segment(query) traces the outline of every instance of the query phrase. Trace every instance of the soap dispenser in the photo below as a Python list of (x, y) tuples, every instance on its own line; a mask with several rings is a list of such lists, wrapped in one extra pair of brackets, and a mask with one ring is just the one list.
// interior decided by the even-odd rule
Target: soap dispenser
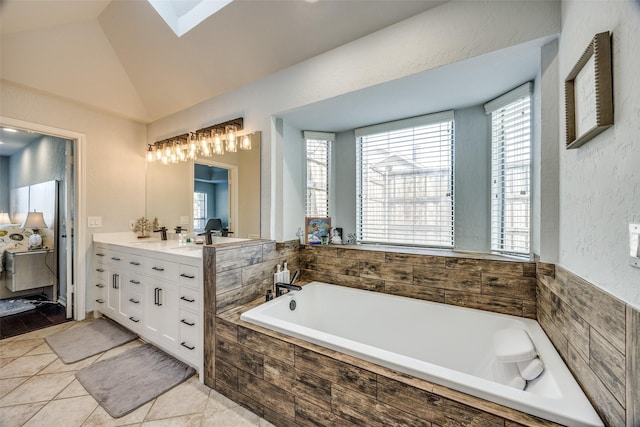
[(290, 272), (287, 267), (287, 262), (285, 261), (283, 265), (282, 278), (281, 282), (284, 283), (290, 283)]
[(281, 271), (281, 265), (279, 264), (278, 263), (276, 272), (274, 275), (274, 287), (276, 283), (281, 283), (282, 281), (282, 277), (283, 273)]

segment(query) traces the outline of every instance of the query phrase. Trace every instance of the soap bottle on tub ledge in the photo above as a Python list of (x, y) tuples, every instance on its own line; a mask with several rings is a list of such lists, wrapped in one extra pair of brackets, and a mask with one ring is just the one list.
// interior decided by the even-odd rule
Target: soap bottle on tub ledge
[(283, 265), (282, 278), (281, 282), (284, 283), (290, 283), (290, 270), (288, 270), (287, 266), (287, 262), (285, 261)]

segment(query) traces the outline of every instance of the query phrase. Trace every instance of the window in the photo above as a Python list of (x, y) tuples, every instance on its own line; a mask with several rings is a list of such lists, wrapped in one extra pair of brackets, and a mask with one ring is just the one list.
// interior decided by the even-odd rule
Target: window
[(454, 244), (454, 177), (453, 172), (454, 126), (454, 111), (440, 113), (356, 129), (357, 159), (357, 241), (430, 246), (451, 248)]
[(203, 230), (205, 227), (207, 219), (207, 193), (201, 192), (194, 192), (194, 230)]
[(313, 132), (305, 131), (304, 135), (306, 143), (306, 193), (305, 214), (309, 217), (329, 217), (329, 179), (331, 155), (331, 144), (335, 137), (333, 133)]
[(491, 172), (491, 249), (496, 252), (526, 255), (530, 255), (530, 214), (531, 192), (530, 184), (531, 164), (531, 99), (532, 87), (531, 83), (527, 83), (486, 104), (485, 109), (491, 116), (491, 143), (492, 147)]

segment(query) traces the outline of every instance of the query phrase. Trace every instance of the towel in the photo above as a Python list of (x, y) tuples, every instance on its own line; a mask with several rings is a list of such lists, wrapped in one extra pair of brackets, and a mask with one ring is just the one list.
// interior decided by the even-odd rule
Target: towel
[(527, 361), (516, 362), (517, 367), (519, 371), (521, 377), (529, 381), (534, 379), (538, 377), (544, 370), (544, 366), (541, 360), (537, 357)]
[(527, 383), (521, 375), (515, 362), (502, 362), (498, 360), (495, 360), (493, 365), (494, 381), (523, 391)]
[(500, 330), (496, 332), (493, 337), (493, 341), (496, 358), (501, 362), (516, 362), (529, 361), (537, 356), (534, 345), (526, 331), (522, 329), (512, 328)]

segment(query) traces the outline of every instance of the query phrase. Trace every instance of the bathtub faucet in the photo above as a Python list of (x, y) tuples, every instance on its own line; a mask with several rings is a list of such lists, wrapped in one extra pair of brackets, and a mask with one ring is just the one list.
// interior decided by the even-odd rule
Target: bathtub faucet
[(276, 297), (278, 297), (284, 294), (284, 289), (293, 290), (299, 291), (302, 290), (302, 287), (291, 283), (285, 283), (279, 282), (275, 284), (276, 292)]

